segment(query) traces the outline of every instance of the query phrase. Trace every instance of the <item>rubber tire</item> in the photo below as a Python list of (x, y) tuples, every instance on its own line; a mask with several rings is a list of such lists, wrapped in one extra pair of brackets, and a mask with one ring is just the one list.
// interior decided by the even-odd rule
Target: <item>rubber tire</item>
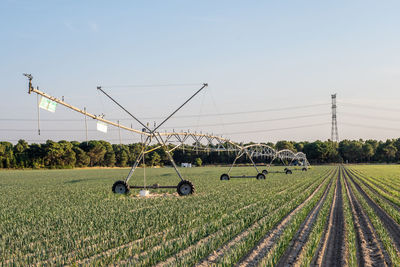
[(307, 171), (307, 168), (303, 168), (302, 171)]
[(262, 171), (262, 174), (267, 175), (268, 173), (268, 169), (267, 171), (266, 169)]
[[(127, 183), (125, 181), (119, 180), (120, 181), (116, 181), (113, 185), (112, 188), (112, 192), (115, 193), (121, 194), (125, 194), (129, 193), (129, 187)], [(122, 185), (125, 190), (123, 191), (116, 192), (117, 186), (119, 186)], [(120, 186), (119, 188), (121, 188)]]
[[(178, 184), (177, 189), (177, 191), (180, 196), (184, 196), (188, 195), (193, 194), (195, 189), (193, 184), (189, 181), (185, 180), (183, 180)], [(189, 192), (183, 191), (189, 188)], [(183, 188), (186, 187), (186, 189)]]
[(288, 169), (287, 169), (285, 173), (288, 174), (292, 174), (292, 171)]
[(222, 174), (220, 177), (220, 179), (221, 181), (226, 180), (230, 180), (230, 176), (227, 174)]
[(263, 173), (259, 173), (258, 175), (257, 173), (256, 179), (259, 180), (263, 180), (261, 179), (265, 180), (266, 178), (264, 174)]

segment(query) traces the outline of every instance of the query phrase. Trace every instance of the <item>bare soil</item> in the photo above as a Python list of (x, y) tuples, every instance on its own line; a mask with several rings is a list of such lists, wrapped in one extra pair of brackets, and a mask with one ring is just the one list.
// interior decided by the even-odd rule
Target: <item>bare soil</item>
[(336, 186), (334, 200), (331, 211), (328, 232), (325, 248), (322, 259), (321, 266), (341, 266), (345, 265), (345, 245), (344, 241), (345, 231), (345, 226), (343, 208), (343, 204), (342, 187), (340, 181), (341, 173), (340, 169), (339, 175)]

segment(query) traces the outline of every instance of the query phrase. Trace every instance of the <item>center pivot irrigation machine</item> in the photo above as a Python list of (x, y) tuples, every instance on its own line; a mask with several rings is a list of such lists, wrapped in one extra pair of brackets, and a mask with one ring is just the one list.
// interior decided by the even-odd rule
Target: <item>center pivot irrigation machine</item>
[[(32, 80), (33, 78), (31, 74), (24, 74), (29, 80), (29, 85), (28, 94), (35, 93), (42, 98), (38, 102), (38, 106), (49, 111), (54, 112), (57, 104), (82, 114), (87, 117), (97, 120), (99, 130), (106, 125), (110, 125), (125, 130), (141, 135), (144, 139), (141, 150), (127, 176), (124, 180), (118, 180), (113, 185), (111, 190), (115, 193), (124, 194), (128, 193), (130, 189), (145, 189), (176, 188), (179, 195), (183, 196), (193, 194), (195, 189), (193, 184), (189, 180), (185, 180), (182, 176), (172, 156), (171, 152), (177, 149), (190, 149), (195, 151), (218, 152), (235, 152), (237, 156), (231, 166), (227, 174), (221, 175), (220, 180), (228, 180), (231, 178), (250, 178), (265, 179), (265, 175), (269, 173), (266, 169), (260, 173), (252, 157), (264, 157), (272, 160), (266, 165), (269, 166), (276, 159), (280, 159), (287, 167), (294, 162), (304, 167), (303, 170), (308, 168), (309, 164), (304, 153), (300, 153), (294, 154), (291, 150), (276, 151), (272, 148), (263, 144), (258, 144), (247, 146), (242, 146), (225, 138), (209, 134), (186, 132), (162, 132), (158, 131), (164, 124), (192, 99), (204, 89), (209, 84), (205, 83), (199, 89), (182, 104), (168, 116), (157, 126), (151, 129), (136, 117), (100, 87), (96, 88), (136, 121), (144, 128), (140, 131), (123, 125), (118, 122), (114, 122), (106, 119), (102, 116), (95, 115), (83, 110), (69, 104), (59, 99), (49, 95), (32, 86)], [(157, 149), (163, 149), (168, 157), (180, 180), (178, 185), (145, 185), (129, 185), (129, 182), (139, 164), (144, 158), (146, 154)], [(237, 160), (245, 155), (249, 158), (257, 172), (257, 176), (229, 176), (230, 171), (234, 166)], [(287, 174), (292, 172), (287, 168), (284, 170)], [(154, 143), (155, 147), (149, 148)]]
[[(281, 173), (292, 174), (292, 169), (289, 167), (294, 165), (301, 166), (301, 171), (307, 171), (309, 164), (305, 154), (301, 152), (295, 153), (290, 150), (286, 149), (278, 151), (267, 145), (263, 144), (254, 144), (242, 147), (241, 147), (227, 173), (225, 173), (220, 176), (220, 180), (229, 180), (232, 178), (248, 178), (265, 179), (268, 173)], [(231, 176), (230, 173), (235, 165), (237, 160), (246, 155), (251, 162), (256, 171), (256, 175), (254, 176), (243, 175), (235, 176)], [(253, 158), (263, 158), (270, 161), (266, 163), (268, 168), (276, 160), (280, 160), (285, 167), (284, 172), (278, 171), (268, 171), (268, 169), (265, 169), (260, 172)]]

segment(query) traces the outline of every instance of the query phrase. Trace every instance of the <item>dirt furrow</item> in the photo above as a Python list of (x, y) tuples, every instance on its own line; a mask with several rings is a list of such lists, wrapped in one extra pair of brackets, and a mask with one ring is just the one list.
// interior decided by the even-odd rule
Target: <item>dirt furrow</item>
[(303, 203), (298, 206), (291, 212), (272, 230), (262, 239), (257, 246), (252, 249), (246, 257), (239, 262), (238, 266), (256, 266), (259, 261), (264, 257), (273, 246), (275, 242), (280, 236), (286, 227), (290, 222), (293, 216), (299, 212), (314, 196), (317, 193), (324, 183), (322, 182), (317, 188)]
[(320, 210), (328, 194), (329, 190), (333, 183), (330, 184), (326, 189), (322, 197), (321, 198), (307, 216), (305, 220), (301, 225), (299, 229), (296, 233), (288, 248), (280, 259), (277, 265), (281, 267), (285, 266), (293, 266), (297, 260), (300, 253), (304, 245), (307, 241)]
[(331, 210), (331, 211), (327, 235), (326, 243), (323, 247), (325, 248), (322, 254), (321, 262), (321, 266), (341, 266), (345, 265), (345, 245), (344, 241), (345, 231), (345, 226), (343, 210), (343, 203), (342, 188), (340, 178), (343, 170), (340, 170), (337, 182), (336, 187), (333, 204)]
[(344, 181), (346, 189), (353, 215), (353, 219), (355, 224), (356, 231), (357, 245), (357, 250), (358, 262), (359, 266), (386, 266), (390, 265), (385, 259), (383, 248), (378, 239), (371, 222), (363, 210), (362, 207), (356, 198), (351, 188), (348, 183), (347, 173), (343, 176), (345, 177)]
[(365, 199), (370, 207), (373, 209), (376, 214), (380, 219), (387, 230), (391, 236), (398, 251), (400, 251), (400, 226), (378, 205), (372, 200), (360, 186), (353, 178), (354, 178), (352, 174), (351, 174), (346, 170), (347, 173), (354, 184), (356, 188)]

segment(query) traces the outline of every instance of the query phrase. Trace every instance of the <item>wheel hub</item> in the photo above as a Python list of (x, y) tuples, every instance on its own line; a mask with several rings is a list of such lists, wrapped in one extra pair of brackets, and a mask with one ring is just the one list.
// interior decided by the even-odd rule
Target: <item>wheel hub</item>
[(116, 184), (115, 191), (117, 193), (124, 194), (126, 191), (126, 189), (124, 185), (120, 184), (118, 184), (117, 186)]
[(190, 194), (191, 190), (191, 189), (190, 185), (184, 184), (186, 185), (182, 185), (180, 189), (182, 193), (183, 194), (185, 195)]

